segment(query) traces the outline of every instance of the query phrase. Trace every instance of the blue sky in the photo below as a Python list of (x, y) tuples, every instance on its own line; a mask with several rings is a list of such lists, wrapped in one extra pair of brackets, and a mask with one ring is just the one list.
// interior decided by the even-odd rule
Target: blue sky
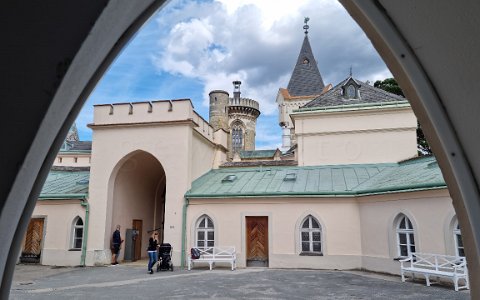
[(347, 77), (351, 65), (354, 77), (363, 81), (373, 81), (392, 76), (365, 35), (337, 1), (301, 0), (291, 1), (255, 0), (231, 0), (197, 1), (172, 0), (146, 23), (117, 58), (88, 99), (77, 120), (81, 140), (91, 140), (91, 130), (85, 125), (93, 122), (93, 104), (187, 98), (191, 99), (197, 112), (208, 120), (208, 108), (207, 101), (209, 90), (222, 89), (232, 93), (232, 80), (242, 80), (242, 96), (252, 98), (259, 102), (262, 113), (257, 122), (256, 148), (261, 149), (277, 148), (282, 142), (275, 101), (279, 87), (286, 87), (298, 55), (304, 35), (302, 27), (305, 15), (310, 18), (309, 39), (325, 83), (336, 84)]

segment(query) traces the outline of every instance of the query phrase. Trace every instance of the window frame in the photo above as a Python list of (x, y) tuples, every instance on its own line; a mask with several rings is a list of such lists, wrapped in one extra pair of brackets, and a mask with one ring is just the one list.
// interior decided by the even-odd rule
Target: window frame
[[(412, 252), (416, 252), (415, 233), (415, 227), (409, 217), (402, 213), (398, 218), (395, 226), (396, 232), (396, 239), (397, 243), (396, 246), (397, 250), (397, 254), (399, 258), (403, 258), (410, 257)], [(405, 246), (407, 251), (407, 255), (402, 255), (402, 246)], [(405, 243), (401, 243), (400, 235), (405, 235)], [(400, 228), (401, 224), (404, 219), (405, 228)], [(411, 250), (413, 246), (414, 251)], [(413, 244), (412, 241), (412, 236), (413, 238)]]
[[(202, 216), (198, 218), (196, 223), (195, 226), (195, 233), (194, 231), (195, 236), (194, 243), (194, 247), (200, 249), (205, 249), (213, 247), (215, 247), (215, 223), (214, 223), (212, 218), (211, 218), (207, 215), (202, 215)], [(200, 241), (204, 243), (204, 246), (199, 246), (199, 235), (200, 231), (204, 233), (204, 237), (202, 241)], [(205, 227), (199, 227), (203, 219), (205, 222)], [(213, 235), (213, 239), (208, 239), (208, 234), (211, 232)], [(210, 221), (212, 225), (212, 227), (208, 227), (208, 221)], [(209, 246), (209, 242), (213, 242), (211, 246)]]
[[(298, 231), (299, 239), (298, 244), (299, 242), (299, 256), (323, 256), (324, 249), (323, 240), (323, 231), (322, 225), (317, 218), (310, 214), (309, 214), (300, 222)], [(309, 236), (308, 240), (309, 250), (304, 252), (303, 248), (303, 244), (304, 242), (302, 237), (304, 232), (308, 232)], [(318, 241), (313, 241), (313, 233), (319, 232), (320, 240)], [(314, 243), (320, 243), (320, 251), (314, 251)], [(317, 228), (312, 227), (314, 221), (320, 226)], [(303, 225), (308, 221), (308, 228), (304, 228)]]
[[(465, 257), (464, 247), (462, 238), (461, 231), (458, 220), (457, 218), (456, 220), (453, 227), (453, 236), (455, 248), (455, 255), (458, 257)], [(459, 240), (461, 241), (462, 245), (461, 247), (459, 244)], [(463, 252), (463, 255), (460, 255), (460, 251)]]
[[(84, 241), (85, 225), (82, 218), (78, 216), (73, 220), (72, 225), (72, 233), (70, 246), (70, 250), (77, 251), (82, 249)], [(82, 233), (80, 238), (77, 237), (77, 233), (80, 228), (82, 231)], [(76, 243), (79, 239), (80, 241), (80, 247), (76, 247)], [(81, 221), (81, 225), (78, 224), (79, 221)]]

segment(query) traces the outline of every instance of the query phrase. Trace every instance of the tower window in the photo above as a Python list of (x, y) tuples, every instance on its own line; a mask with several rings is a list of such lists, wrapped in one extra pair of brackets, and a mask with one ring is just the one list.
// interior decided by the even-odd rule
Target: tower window
[(238, 151), (242, 150), (243, 140), (243, 132), (242, 128), (236, 127), (232, 129), (232, 147), (234, 152), (238, 152)]

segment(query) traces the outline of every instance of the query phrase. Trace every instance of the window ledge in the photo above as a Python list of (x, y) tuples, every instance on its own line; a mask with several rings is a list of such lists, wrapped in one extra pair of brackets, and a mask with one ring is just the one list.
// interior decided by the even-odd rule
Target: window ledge
[(69, 251), (81, 251), (81, 249), (79, 248), (73, 248), (71, 249), (67, 250)]
[(323, 253), (313, 252), (302, 252), (298, 255), (303, 256), (323, 256)]

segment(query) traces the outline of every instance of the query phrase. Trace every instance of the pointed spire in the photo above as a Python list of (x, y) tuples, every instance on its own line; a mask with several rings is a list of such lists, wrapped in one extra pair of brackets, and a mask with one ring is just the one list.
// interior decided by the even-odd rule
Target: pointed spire
[(73, 123), (67, 135), (66, 140), (67, 141), (71, 142), (72, 141), (79, 141), (79, 137), (78, 132), (76, 125), (76, 123)]
[(295, 66), (287, 88), (290, 95), (295, 96), (320, 95), (324, 87), (324, 83), (320, 73), (309, 42), (308, 33), (309, 26), (307, 24), (310, 18), (306, 17), (304, 23), (305, 35), (301, 49)]

